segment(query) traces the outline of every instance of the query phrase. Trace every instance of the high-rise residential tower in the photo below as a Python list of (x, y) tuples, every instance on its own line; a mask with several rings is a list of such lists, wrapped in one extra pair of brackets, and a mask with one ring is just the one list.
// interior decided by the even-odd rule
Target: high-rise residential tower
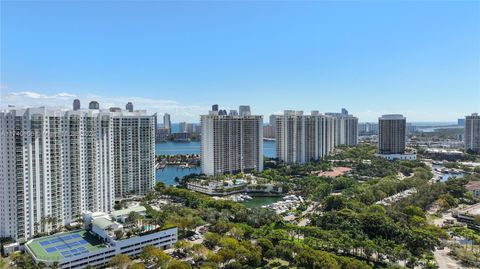
[(391, 114), (389, 115), (384, 115), (379, 118), (379, 154), (402, 154), (405, 152), (406, 144), (406, 118), (399, 114)]
[(168, 129), (170, 134), (172, 132), (171, 129), (171, 123), (170, 114), (166, 113), (165, 113), (163, 117), (163, 128)]
[(391, 114), (387, 115), (384, 115), (379, 118), (378, 154), (377, 155), (388, 160), (416, 160), (416, 153), (411, 150), (408, 152), (406, 152), (406, 141), (407, 137), (406, 135), (407, 129), (406, 118), (399, 114)]
[(280, 115), (275, 115), (273, 114), (269, 116), (269, 124), (273, 126), (274, 126), (276, 122), (276, 118)]
[(128, 102), (126, 105), (126, 110), (130, 112), (133, 112), (134, 108), (132, 102)]
[(96, 110), (100, 109), (99, 103), (96, 101), (91, 101), (89, 104), (89, 109), (98, 109)]
[(111, 112), (107, 110), (80, 110), (70, 111), (50, 110), (43, 108), (32, 108), (28, 109), (13, 109), (0, 113), (0, 128), (3, 132), (0, 138), (0, 200), (0, 237), (11, 237), (15, 239), (27, 239), (36, 234), (50, 231), (55, 227), (68, 224), (78, 218), (86, 211), (102, 211), (107, 212), (112, 210), (115, 198), (121, 198), (129, 194), (143, 195), (152, 188), (154, 183), (154, 117), (143, 112)]
[(358, 119), (352, 115), (348, 114), (348, 111), (344, 108), (342, 108), (341, 113), (326, 113), (326, 115), (331, 116), (335, 118), (335, 145), (346, 145), (353, 146), (357, 144), (358, 138)]
[(466, 116), (465, 121), (465, 151), (469, 152), (480, 153), (480, 117), (478, 113), (474, 113), (469, 116)]
[(81, 108), (80, 101), (79, 99), (74, 99), (73, 104), (73, 110), (75, 111), (80, 109)]
[(304, 115), (302, 111), (292, 111), (286, 110), (283, 115), (278, 115), (276, 118), (275, 130), (276, 134), (276, 156), (282, 161), (288, 163), (305, 163), (309, 161), (318, 160), (324, 157), (334, 150), (335, 138), (335, 118), (330, 116), (321, 115), (318, 111), (312, 111), (311, 115)]
[(378, 133), (378, 123), (373, 123), (365, 122), (363, 123), (359, 123), (358, 126), (358, 132), (360, 136), (377, 135)]
[(155, 144), (156, 114), (148, 114), (143, 110), (137, 110), (133, 112), (123, 111), (111, 113), (112, 120), (114, 163), (115, 191), (115, 197), (119, 198), (131, 195), (143, 195), (150, 191), (154, 186), (155, 182)]
[(243, 105), (239, 106), (239, 115), (242, 116), (246, 116), (250, 115), (251, 111), (250, 113), (250, 106), (248, 105)]
[(263, 171), (263, 121), (262, 116), (246, 114), (240, 115), (228, 115), (222, 113), (218, 109), (210, 111), (208, 115), (201, 115), (201, 159), (202, 173), (209, 175), (215, 175), (227, 173), (247, 172), (255, 170), (259, 171)]

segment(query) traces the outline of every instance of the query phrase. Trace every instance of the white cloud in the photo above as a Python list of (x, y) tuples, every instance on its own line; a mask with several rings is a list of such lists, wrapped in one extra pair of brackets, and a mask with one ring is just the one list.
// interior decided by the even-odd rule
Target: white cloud
[(30, 91), (23, 91), (21, 92), (12, 92), (7, 94), (7, 99), (9, 96), (14, 97), (22, 97), (34, 99), (69, 99), (74, 98), (77, 96), (76, 95), (63, 92), (52, 95), (41, 94), (41, 93)]
[(71, 109), (74, 98), (80, 99), (82, 108), (87, 108), (90, 101), (94, 100), (99, 102), (101, 108), (117, 107), (124, 108), (127, 102), (132, 102), (135, 109), (146, 110), (150, 113), (158, 113), (160, 116), (165, 113), (172, 114), (172, 121), (177, 122), (181, 121), (194, 122), (199, 122), (199, 115), (208, 112), (209, 106), (204, 106), (184, 104), (171, 100), (165, 100), (140, 97), (112, 96), (104, 96), (93, 94), (88, 94), (79, 96), (68, 92), (60, 92), (52, 95), (48, 95), (40, 92), (32, 91), (6, 92), (2, 91), (0, 99), (0, 108), (4, 109), (11, 105), (20, 108), (45, 106), (46, 107), (65, 109)]

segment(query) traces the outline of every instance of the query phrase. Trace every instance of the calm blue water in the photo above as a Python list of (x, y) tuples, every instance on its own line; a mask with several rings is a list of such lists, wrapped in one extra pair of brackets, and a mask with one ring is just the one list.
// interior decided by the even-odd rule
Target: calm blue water
[[(442, 172), (440, 181), (443, 182), (449, 181), (447, 180), (450, 178), (463, 178), (465, 174), (461, 173), (454, 174), (450, 173), (443, 173)], [(443, 167), (440, 165), (433, 165), (433, 169), (440, 169)]]
[(193, 142), (185, 143), (168, 142), (160, 143), (156, 144), (156, 155), (167, 155), (188, 154), (200, 154), (200, 142), (196, 141), (191, 141)]
[[(196, 141), (193, 141), (188, 143), (180, 143), (170, 142), (160, 143), (156, 144), (156, 155), (166, 155), (189, 154), (200, 154), (200, 142)], [(264, 155), (271, 158), (274, 158), (276, 153), (275, 145), (275, 141), (263, 141), (264, 149)]]
[(275, 141), (265, 141), (264, 139), (263, 144), (264, 150), (264, 156), (271, 158), (275, 158), (276, 156), (276, 146)]
[[(200, 142), (196, 141), (193, 141), (189, 143), (178, 143), (170, 142), (160, 143), (156, 144), (156, 155), (165, 155), (188, 154), (200, 154)], [(200, 173), (201, 171), (200, 166), (192, 169), (179, 169), (173, 166), (167, 166), (166, 168), (156, 171), (156, 177), (157, 181), (163, 182), (167, 185), (171, 185), (175, 184), (175, 176), (181, 178), (188, 174), (195, 173)], [(275, 141), (264, 141), (264, 155), (271, 158), (275, 157)]]
[(450, 178), (463, 178), (464, 176), (464, 174), (462, 173), (458, 174), (454, 174), (446, 173), (447, 174), (442, 174), (442, 178), (441, 181), (444, 182), (448, 180)]
[(175, 177), (179, 177), (180, 180), (183, 177), (192, 173), (197, 173), (195, 174), (201, 173), (201, 169), (200, 167), (196, 167), (191, 169), (182, 169), (178, 168), (175, 166), (168, 166), (163, 169), (160, 169), (156, 171), (156, 180), (159, 181), (163, 182), (167, 185), (172, 185), (176, 184), (175, 179)]

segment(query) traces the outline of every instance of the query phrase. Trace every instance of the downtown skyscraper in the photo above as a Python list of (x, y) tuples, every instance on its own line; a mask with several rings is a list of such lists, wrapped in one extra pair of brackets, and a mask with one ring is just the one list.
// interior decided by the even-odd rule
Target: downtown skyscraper
[(241, 107), (242, 114), (232, 112), (228, 115), (219, 110), (218, 106), (214, 105), (208, 115), (201, 115), (201, 159), (202, 173), (209, 175), (215, 175), (227, 173), (247, 172), (255, 170), (259, 171), (263, 171), (263, 121), (262, 116), (256, 115), (251, 115), (248, 107), (248, 112), (246, 106)]
[(50, 110), (45, 108), (13, 109), (0, 113), (0, 125), (2, 132), (0, 139), (0, 215), (0, 237), (11, 237), (15, 239), (27, 239), (38, 233), (47, 232), (58, 226), (68, 224), (77, 219), (86, 211), (99, 211), (108, 212), (112, 210), (116, 198), (121, 198), (131, 194), (143, 195), (154, 186), (154, 135), (155, 115), (146, 115), (146, 111), (129, 111), (89, 109), (80, 109), (70, 111)]
[(321, 114), (317, 111), (312, 111), (311, 115), (304, 115), (302, 111), (296, 111), (286, 110), (283, 115), (278, 115), (275, 117), (276, 147), (276, 154), (278, 159), (286, 163), (304, 163), (321, 159), (333, 151), (335, 144), (335, 118), (331, 116), (326, 116)]

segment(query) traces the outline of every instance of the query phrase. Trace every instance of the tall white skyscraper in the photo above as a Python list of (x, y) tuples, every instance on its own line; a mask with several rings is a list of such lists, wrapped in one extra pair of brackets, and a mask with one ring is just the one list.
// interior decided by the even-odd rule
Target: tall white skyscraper
[(172, 132), (171, 128), (171, 124), (170, 115), (171, 114), (165, 113), (163, 117), (163, 128), (165, 128), (169, 130), (169, 134), (170, 133)]
[(201, 115), (201, 159), (202, 173), (209, 175), (214, 175), (227, 173), (248, 172), (254, 170), (263, 171), (263, 121), (262, 116), (246, 114), (240, 115), (226, 115), (220, 114), (218, 109), (210, 111), (208, 115)]
[(114, 164), (115, 188), (115, 196), (118, 198), (125, 197), (129, 195), (143, 195), (150, 191), (154, 186), (155, 182), (155, 144), (156, 114), (150, 115), (145, 111), (137, 110), (132, 112), (121, 111), (112, 113), (113, 142)]
[(14, 109), (0, 113), (0, 124), (2, 132), (0, 139), (0, 202), (0, 237), (11, 237), (15, 239), (30, 238), (36, 233), (47, 232), (59, 225), (65, 225), (73, 221), (86, 211), (112, 211), (117, 188), (127, 191), (117, 193), (118, 199), (127, 194), (143, 194), (152, 188), (154, 183), (154, 116), (148, 116), (143, 112), (111, 112), (107, 110), (82, 110), (68, 111), (50, 110), (43, 108), (32, 108), (28, 109)]
[(468, 116), (466, 116), (465, 121), (465, 151), (469, 152), (470, 151), (476, 153), (480, 153), (480, 115), (477, 113), (473, 113), (472, 115)]
[(330, 116), (321, 115), (316, 111), (312, 111), (311, 115), (303, 115), (303, 111), (292, 111), (286, 110), (283, 115), (278, 115), (276, 118), (275, 130), (276, 128), (276, 150), (277, 158), (286, 163), (303, 163), (314, 160), (318, 160), (326, 156), (334, 149), (335, 141), (335, 118)]
[(343, 107), (341, 113), (326, 113), (326, 115), (331, 116), (335, 118), (335, 146), (340, 145), (347, 145), (352, 146), (357, 145), (358, 139), (358, 119), (352, 115), (348, 114), (348, 111)]

